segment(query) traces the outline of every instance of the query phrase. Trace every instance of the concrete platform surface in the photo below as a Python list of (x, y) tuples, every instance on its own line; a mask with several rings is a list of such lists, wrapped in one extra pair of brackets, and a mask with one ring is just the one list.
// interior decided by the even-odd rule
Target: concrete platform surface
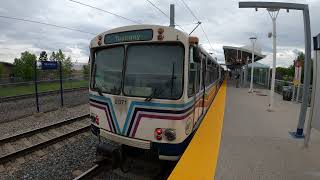
[[(275, 100), (275, 112), (270, 112), (266, 111), (269, 103), (269, 91), (259, 89), (260, 92), (250, 94), (247, 89), (234, 87), (229, 84), (227, 88), (227, 92), (224, 121), (218, 162), (215, 177), (216, 180), (320, 180), (320, 133), (315, 130), (313, 132), (310, 145), (307, 149), (303, 147), (303, 139), (294, 139), (287, 133), (296, 129), (300, 107), (300, 104), (293, 103), (288, 101), (283, 101), (281, 96), (276, 93)], [(268, 95), (262, 96), (257, 94)]]

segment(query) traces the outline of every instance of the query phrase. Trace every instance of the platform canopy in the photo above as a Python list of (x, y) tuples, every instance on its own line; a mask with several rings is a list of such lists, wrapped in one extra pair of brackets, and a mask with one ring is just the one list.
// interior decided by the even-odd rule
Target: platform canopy
[[(248, 45), (246, 46), (241, 47), (227, 46), (223, 46), (224, 53), (225, 57), (225, 62), (226, 66), (230, 69), (239, 68), (247, 64), (250, 64), (252, 61), (252, 46)], [(254, 62), (255, 62), (264, 58), (266, 56), (261, 53), (261, 49), (260, 46), (256, 45), (255, 44), (255, 48), (254, 55), (255, 53)]]
[[(254, 68), (263, 69), (270, 69), (270, 66), (257, 62), (255, 62), (253, 63), (254, 67)], [(252, 67), (252, 63), (250, 63), (249, 65), (248, 63), (248, 68), (251, 68)]]

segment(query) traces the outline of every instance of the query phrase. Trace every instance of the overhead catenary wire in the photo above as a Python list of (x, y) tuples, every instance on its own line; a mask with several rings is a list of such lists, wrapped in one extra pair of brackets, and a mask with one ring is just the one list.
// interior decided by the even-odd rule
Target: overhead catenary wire
[(201, 23), (200, 26), (209, 44), (211, 49), (212, 49), (213, 52), (211, 52), (215, 54), (214, 51), (214, 50), (210, 41)]
[(18, 21), (22, 21), (26, 22), (39, 24), (49, 26), (58, 28), (65, 29), (73, 31), (75, 31), (87, 34), (95, 35), (95, 33), (90, 32), (77, 29), (65, 26), (58, 25), (44, 22), (33, 20), (32, 20), (21, 18), (9, 16), (0, 15), (0, 18), (9, 19)]
[(190, 13), (198, 22), (199, 24), (200, 22), (200, 26), (208, 42), (210, 47), (213, 52), (211, 53), (215, 54), (214, 51), (214, 50), (210, 41), (207, 34), (204, 29), (202, 23), (192, 10), (185, 2), (184, 0), (180, 0), (186, 8)]
[(145, 0), (148, 2), (155, 8), (161, 12), (162, 14), (168, 18), (170, 18), (167, 14), (158, 7), (153, 3), (149, 0)]
[(93, 9), (94, 9), (110, 14), (115, 16), (126, 20), (137, 24), (142, 24), (141, 22), (134, 20), (130, 18), (125, 17), (109, 11), (93, 6), (85, 3), (73, 0), (68, 0), (70, 1), (84, 6), (89, 7)]
[(191, 9), (185, 2), (184, 0), (180, 0), (187, 9), (195, 19), (199, 22), (200, 21)]
[[(148, 2), (155, 8), (159, 11), (165, 16), (170, 19), (170, 16), (167, 14), (152, 2), (149, 0), (145, 0)], [(174, 25), (177, 25), (182, 31), (187, 32), (180, 26), (182, 25), (176, 24)]]

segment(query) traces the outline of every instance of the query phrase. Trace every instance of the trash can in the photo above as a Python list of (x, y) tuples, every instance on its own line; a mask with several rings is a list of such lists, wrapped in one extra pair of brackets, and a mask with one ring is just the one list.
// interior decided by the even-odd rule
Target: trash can
[(282, 92), (283, 98), (283, 100), (290, 101), (291, 101), (292, 97), (292, 87), (290, 86), (283, 86)]

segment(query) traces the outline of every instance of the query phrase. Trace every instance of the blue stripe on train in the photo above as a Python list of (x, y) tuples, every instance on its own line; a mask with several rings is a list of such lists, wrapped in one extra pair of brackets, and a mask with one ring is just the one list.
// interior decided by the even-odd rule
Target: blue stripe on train
[[(147, 102), (133, 101), (130, 105), (125, 122), (124, 126), (122, 130), (122, 132), (123, 136), (126, 132), (128, 128), (128, 125), (132, 116), (133, 108), (134, 110), (135, 106), (142, 106), (168, 108), (187, 108), (192, 105), (193, 105), (194, 101), (195, 100), (192, 100), (185, 104), (167, 104), (151, 102)], [(90, 94), (89, 97), (93, 99), (107, 103), (111, 106), (111, 112), (116, 125), (120, 133), (120, 130), (119, 126), (111, 101), (111, 99), (107, 97), (102, 96), (98, 96)]]
[(110, 108), (109, 108), (111, 112), (112, 117), (111, 120), (112, 121), (116, 124), (117, 132), (117, 133), (121, 133), (120, 128), (118, 123), (117, 118), (114, 111), (112, 103), (110, 98), (105, 97), (101, 96), (95, 96), (90, 94), (89, 97), (90, 98), (91, 98), (97, 101), (103, 101), (101, 102), (106, 103), (108, 104)]

